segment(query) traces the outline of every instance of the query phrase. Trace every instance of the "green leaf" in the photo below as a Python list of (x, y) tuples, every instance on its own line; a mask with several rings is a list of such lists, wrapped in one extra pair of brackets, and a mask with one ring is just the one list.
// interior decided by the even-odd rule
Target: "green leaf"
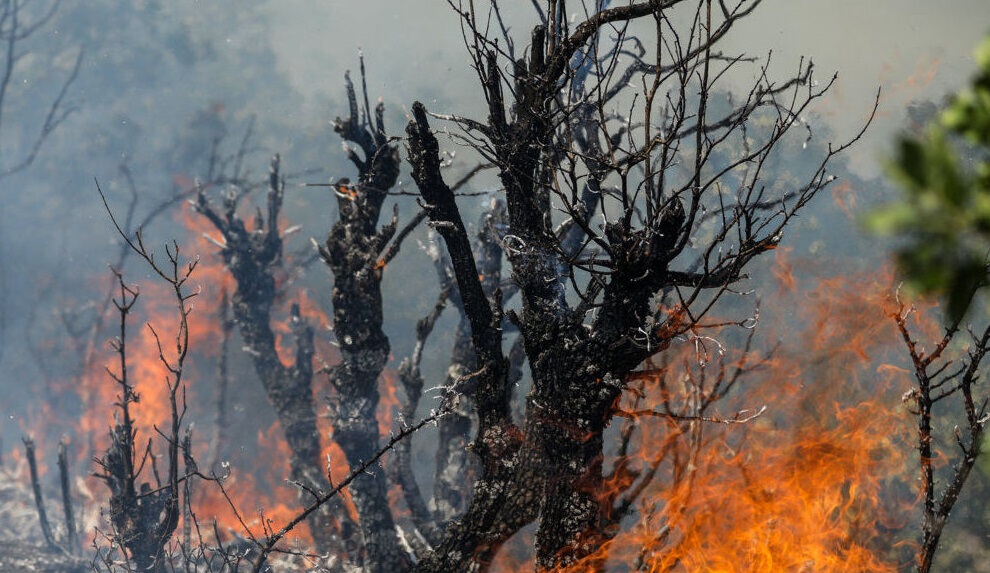
[[(871, 212), (865, 219), (867, 227), (877, 233), (897, 237), (902, 245), (897, 254), (897, 262), (909, 288), (918, 292), (941, 295), (945, 297), (947, 320), (956, 320), (965, 314), (977, 292), (989, 284), (987, 258), (990, 248), (990, 158), (990, 37), (977, 48), (977, 58), (982, 73), (974, 79), (971, 86), (956, 96), (922, 137), (901, 137), (897, 143), (895, 156), (888, 166), (888, 173), (904, 190), (901, 200)], [(960, 157), (960, 136), (978, 147)], [(973, 157), (982, 158), (970, 166)]]
[(977, 47), (974, 51), (974, 57), (979, 67), (985, 72), (990, 72), (990, 36), (977, 46)]

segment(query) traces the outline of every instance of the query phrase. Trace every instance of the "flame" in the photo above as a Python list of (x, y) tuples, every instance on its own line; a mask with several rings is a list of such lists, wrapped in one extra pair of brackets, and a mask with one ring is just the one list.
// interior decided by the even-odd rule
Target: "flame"
[(856, 220), (857, 216), (857, 199), (858, 193), (850, 181), (842, 181), (832, 186), (831, 191), (834, 203), (839, 207), (850, 220)]
[(783, 293), (792, 293), (796, 285), (796, 280), (793, 274), (793, 267), (789, 260), (789, 258), (793, 250), (793, 247), (780, 247), (774, 251), (775, 259), (771, 270), (777, 282), (779, 290)]
[[(299, 498), (297, 488), (286, 481), (290, 473), (289, 461), (291, 453), (282, 433), (281, 427), (276, 422), (266, 430), (258, 432), (258, 454), (231, 462), (229, 475), (224, 482), (224, 489), (230, 499), (225, 499), (212, 484), (200, 484), (195, 491), (193, 507), (199, 518), (216, 519), (219, 524), (232, 534), (243, 536), (248, 533), (256, 539), (263, 539), (271, 530), (276, 530), (299, 514)], [(308, 526), (304, 521), (293, 530), (293, 536), (300, 542), (310, 544), (312, 539)], [(266, 460), (265, 464), (254, 463), (260, 459)]]
[[(345, 453), (336, 442), (331, 439), (324, 447), (323, 458), (326, 462), (329, 481), (335, 486), (348, 476), (351, 468), (347, 462)], [(339, 494), (351, 520), (356, 522), (358, 518), (357, 510), (349, 490), (345, 488)], [(328, 436), (332, 430), (329, 422), (326, 417), (322, 417), (317, 420), (321, 435)]]
[[(266, 528), (280, 527), (300, 511), (298, 490), (285, 482), (289, 475), (287, 446), (277, 424), (258, 433), (257, 444), (242, 444), (252, 455), (239, 458), (236, 454), (229, 462), (230, 475), (223, 484), (230, 500), (225, 499), (214, 484), (194, 483), (192, 509), (201, 521), (217, 518), (220, 532), (241, 535), (265, 536)], [(232, 291), (232, 280), (216, 248), (220, 238), (206, 220), (186, 204), (174, 215), (179, 229), (185, 230), (185, 236), (177, 236), (183, 255), (199, 261), (188, 286), (195, 294), (188, 323), (190, 352), (183, 372), (184, 394), (178, 398), (190, 406), (187, 421), (212, 417), (215, 371), (222, 330), (218, 311), (223, 291)], [(127, 376), (140, 400), (131, 406), (139, 445), (154, 441), (154, 449), (159, 456), (166, 446), (157, 429), (167, 429), (171, 416), (167, 388), (169, 374), (161, 359), (174, 361), (178, 314), (173, 291), (158, 280), (140, 283), (140, 296), (128, 321), (127, 344)], [(74, 448), (78, 463), (100, 456), (108, 444), (108, 430), (113, 423), (115, 406), (121, 399), (121, 388), (109, 378), (106, 369), (119, 374), (117, 356), (102, 344), (76, 384), (64, 383), (78, 397), (82, 413), (71, 429), (85, 447)], [(291, 301), (297, 301), (303, 316), (323, 332), (330, 328), (330, 317), (303, 291), (292, 288), (290, 277), (284, 274), (277, 278), (289, 294), (277, 303), (273, 326), (279, 335), (290, 332), (286, 319)], [(333, 480), (342, 479), (349, 471), (343, 453), (332, 443), (325, 447), (324, 456), (329, 462), (328, 472)], [(42, 403), (39, 410), (27, 418), (38, 421), (37, 427), (45, 431), (55, 415), (48, 404)], [(105, 486), (91, 477), (84, 483), (87, 491), (100, 492), (89, 499), (94, 508), (105, 502)], [(334, 361), (336, 353), (326, 336), (316, 336), (319, 360)], [(194, 456), (201, 462), (211, 457), (206, 443), (200, 438)], [(305, 526), (296, 529), (296, 542), (309, 544), (312, 538)], [(341, 496), (352, 518), (357, 514), (346, 490)], [(113, 309), (105, 324), (113, 330), (118, 320)], [(283, 359), (290, 363), (294, 354), (286, 348), (278, 348)], [(278, 463), (254, 464), (258, 459), (271, 460)], [(329, 435), (329, 427), (320, 427), (322, 436)], [(155, 481), (150, 473), (141, 479)], [(42, 472), (48, 467), (39, 463)]]
[[(896, 571), (896, 565), (877, 553), (885, 531), (882, 498), (887, 479), (905, 469), (900, 444), (888, 435), (890, 419), (884, 406), (868, 403), (846, 407), (818, 397), (820, 411), (809, 412), (796, 391), (785, 400), (775, 401), (770, 420), (751, 421), (749, 427), (708, 430), (705, 438), (693, 427), (687, 437), (700, 440), (696, 450), (674, 443), (672, 459), (663, 462), (673, 476), (650, 486), (638, 506), (638, 522), (609, 542), (594, 558), (617, 562), (641, 562), (645, 571), (817, 571)], [(616, 486), (626, 491), (633, 484), (627, 473)]]
[(394, 419), (397, 413), (401, 411), (401, 405), (398, 388), (398, 375), (396, 371), (391, 369), (387, 369), (383, 371), (379, 381), (379, 393), (380, 399), (377, 412), (377, 418), (380, 435), (385, 436), (391, 432), (395, 431), (394, 423)]
[[(698, 337), (682, 339), (663, 360), (634, 379), (620, 406), (620, 424), (634, 425), (627, 454), (610, 458), (611, 470), (602, 493), (603, 503), (628, 502), (629, 512), (616, 518), (615, 534), (589, 556), (559, 571), (623, 570), (707, 572), (894, 572), (910, 560), (910, 544), (896, 542), (912, 522), (916, 496), (912, 474), (913, 421), (898, 398), (911, 379), (903, 364), (896, 329), (890, 317), (892, 273), (817, 280), (795, 278), (783, 248), (776, 253), (780, 295), (774, 307), (782, 312), (759, 327), (779, 334), (784, 344), (773, 355), (732, 354), (732, 345), (726, 344), (723, 359), (729, 373), (736, 367), (753, 368), (744, 386), (704, 419), (674, 419), (652, 411), (665, 404), (682, 405), (703, 401), (718, 377), (715, 363), (702, 364), (697, 351)], [(735, 418), (723, 415), (727, 407), (740, 411), (745, 423), (717, 423)], [(732, 333), (707, 332), (711, 347)], [(926, 327), (937, 332), (938, 322), (928, 318)], [(759, 416), (752, 414), (765, 404), (766, 412)]]
[(928, 87), (934, 79), (942, 63), (941, 58), (936, 57), (924, 62), (924, 60), (917, 62), (915, 72), (903, 81), (906, 86), (920, 91)]

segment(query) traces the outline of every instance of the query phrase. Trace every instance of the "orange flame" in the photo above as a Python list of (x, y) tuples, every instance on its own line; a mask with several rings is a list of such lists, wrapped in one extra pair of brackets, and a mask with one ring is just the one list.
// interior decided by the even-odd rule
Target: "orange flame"
[[(620, 519), (616, 532), (591, 555), (560, 571), (621, 570), (708, 572), (872, 572), (895, 571), (910, 558), (909, 544), (896, 542), (899, 532), (911, 523), (914, 501), (911, 460), (912, 420), (902, 408), (899, 397), (907, 381), (894, 322), (889, 318), (890, 276), (819, 280), (811, 288), (794, 277), (781, 249), (778, 253), (777, 275), (782, 287), (776, 310), (796, 312), (761, 326), (784, 334), (803, 328), (800, 336), (789, 335), (773, 357), (724, 356), (728, 371), (737, 366), (753, 367), (748, 385), (727, 400), (740, 408), (767, 407), (767, 412), (742, 424), (718, 424), (728, 418), (715, 413), (706, 420), (671, 419), (649, 411), (657, 405), (701, 400), (712, 388), (713, 364), (700, 365), (693, 339), (669, 351), (676, 354), (632, 384), (642, 384), (638, 392), (628, 392), (619, 408), (635, 426), (629, 455), (612, 459), (612, 470), (605, 487), (604, 500), (629, 501), (630, 511)], [(713, 340), (731, 334), (710, 333)]]
[[(229, 496), (229, 500), (224, 498), (211, 483), (197, 487), (194, 508), (200, 518), (216, 519), (221, 526), (233, 534), (245, 535), (245, 526), (254, 538), (262, 538), (271, 531), (279, 528), (299, 513), (299, 491), (286, 481), (290, 473), (289, 462), (291, 455), (279, 425), (275, 423), (266, 430), (258, 433), (259, 454), (242, 462), (249, 463), (261, 458), (269, 462), (260, 467), (254, 464), (244, 467), (238, 462), (232, 463), (230, 475), (225, 482), (225, 490)], [(309, 544), (312, 539), (305, 521), (293, 530), (294, 538)]]

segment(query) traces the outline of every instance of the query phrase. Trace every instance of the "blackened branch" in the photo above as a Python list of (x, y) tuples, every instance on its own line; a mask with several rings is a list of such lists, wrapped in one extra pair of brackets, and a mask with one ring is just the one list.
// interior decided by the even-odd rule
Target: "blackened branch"
[(412, 176), (420, 191), (432, 223), (443, 238), (448, 250), (465, 312), (471, 324), (471, 333), (483, 379), (477, 396), (481, 427), (479, 433), (489, 426), (509, 423), (509, 408), (507, 386), (507, 364), (501, 348), (501, 309), (493, 309), (483, 289), (470, 240), (456, 203), (454, 194), (440, 173), (439, 143), (430, 129), (426, 110), (422, 103), (416, 102), (412, 106), (413, 119), (407, 126), (409, 161), (412, 166)]
[[(949, 326), (942, 337), (928, 354), (921, 349), (909, 327), (908, 320), (916, 311), (901, 304), (893, 316), (914, 368), (915, 385), (904, 397), (910, 411), (918, 417), (918, 447), (923, 509), (921, 541), (916, 553), (916, 568), (919, 573), (928, 573), (932, 568), (943, 530), (968, 478), (980, 455), (988, 417), (988, 396), (978, 397), (974, 391), (980, 380), (980, 368), (990, 349), (990, 326), (980, 334), (970, 331), (972, 346), (960, 361), (947, 354), (950, 344), (958, 332), (958, 322)], [(960, 396), (965, 417), (964, 423), (948, 422), (955, 427), (954, 439), (959, 449), (958, 458), (951, 467), (951, 473), (940, 492), (937, 486), (935, 457), (938, 430), (947, 415), (944, 406), (936, 407), (939, 402), (954, 395)]]
[[(402, 360), (398, 369), (398, 377), (406, 396), (401, 412), (402, 422), (413, 419), (420, 403), (424, 386), (424, 381), (420, 367), (422, 357), (427, 340), (446, 306), (451, 290), (451, 284), (442, 285), (441, 292), (429, 313), (416, 323), (416, 341), (411, 355)], [(407, 440), (395, 444), (395, 461), (388, 468), (392, 480), (402, 488), (407, 506), (409, 507), (413, 523), (431, 545), (436, 545), (442, 537), (442, 532), (426, 504), (425, 499), (415, 478), (412, 465), (411, 441)]]
[(63, 439), (59, 441), (58, 452), (58, 462), (61, 492), (66, 531), (66, 547), (69, 552), (74, 554), (79, 550), (78, 536), (72, 499), (69, 475), (69, 465), (67, 451), (67, 440)]
[[(440, 172), (439, 143), (431, 132), (425, 108), (420, 102), (415, 102), (412, 109), (415, 119), (408, 124), (409, 157), (413, 170), (412, 175), (425, 202), (424, 207), (433, 225), (444, 239), (452, 262), (460, 293), (472, 322), (475, 338), (491, 336), (497, 322), (482, 288), (469, 237), (457, 206), (453, 192), (447, 185)], [(491, 348), (490, 343), (480, 346)], [(493, 354), (488, 358), (493, 358), (498, 354)]]
[(46, 542), (51, 549), (57, 547), (50, 523), (48, 519), (45, 507), (40, 483), (38, 473), (34, 440), (25, 436), (22, 440), (25, 447), (25, 453), (28, 463), (30, 474), (31, 484), (41, 529)]

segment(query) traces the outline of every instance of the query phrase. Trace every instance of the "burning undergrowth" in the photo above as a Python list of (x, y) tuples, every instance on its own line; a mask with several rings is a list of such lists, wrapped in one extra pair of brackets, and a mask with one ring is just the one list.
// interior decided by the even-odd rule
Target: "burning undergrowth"
[[(609, 485), (602, 501), (614, 509), (613, 535), (597, 552), (565, 570), (752, 572), (801, 571), (874, 572), (903, 570), (913, 562), (918, 518), (917, 463), (914, 420), (901, 398), (912, 382), (892, 313), (897, 309), (890, 270), (822, 280), (792, 269), (783, 250), (775, 266), (779, 289), (774, 297), (775, 315), (744, 324), (761, 332), (739, 341), (738, 327), (707, 330), (685, 338), (659, 361), (644, 368), (621, 401), (616, 431), (618, 447), (605, 463), (611, 466)], [(937, 335), (941, 327), (931, 308), (911, 326), (924, 335)], [(524, 569), (532, 564), (504, 554), (499, 571)]]
[[(695, 329), (634, 377), (618, 405), (613, 434), (616, 444), (606, 460), (607, 480), (600, 502), (611, 507), (610, 538), (595, 552), (567, 570), (646, 571), (898, 571), (912, 560), (918, 500), (913, 418), (901, 400), (911, 380), (893, 314), (897, 312), (893, 280), (888, 270), (822, 280), (806, 270), (794, 272), (786, 251), (780, 249), (774, 269), (778, 287), (771, 311), (736, 325)], [(207, 433), (192, 445), (192, 458), (216, 461), (202, 471), (222, 477), (222, 485), (205, 480), (193, 483), (170, 552), (180, 556), (190, 545), (236, 548), (243, 555), (299, 513), (298, 487), (288, 483), (290, 451), (279, 423), (265, 414), (247, 441), (223, 443)], [(150, 284), (141, 288), (142, 305), (132, 324), (154, 324), (133, 329), (128, 348), (135, 396), (133, 413), (138, 440), (161, 443), (161, 431), (168, 424), (167, 375), (157, 341), (175, 338), (174, 305), (166, 288)], [(197, 306), (190, 320), (189, 345), (194, 349), (183, 395), (193, 417), (208, 422), (225, 403), (217, 398), (222, 377), (215, 370), (230, 341), (217, 308), (227, 303), (228, 273), (220, 259), (207, 254), (197, 263)], [(101, 365), (89, 369), (76, 389), (85, 411), (73, 433), (77, 454), (91, 456), (107, 447), (107, 429), (121, 395)], [(282, 277), (281, 317), (274, 319), (279, 357), (286, 360), (293, 355), (288, 320), (292, 301), (325, 332), (331, 320), (313, 299), (290, 287), (290, 272)], [(25, 479), (22, 471), (7, 478), (0, 511), (22, 534), (35, 517), (30, 495), (10, 484)], [(101, 543), (93, 528), (107, 529), (98, 512), (101, 487), (91, 481), (77, 484), (77, 495), (85, 491), (84, 526), (90, 542)], [(379, 430), (385, 436), (394, 426), (392, 416), (403, 400), (393, 376), (382, 376)], [(303, 555), (285, 558), (285, 567), (306, 565), (313, 538), (303, 522), (285, 548)], [(331, 483), (337, 483), (350, 472), (343, 452), (331, 441), (323, 448)], [(519, 551), (503, 551), (494, 569), (500, 571), (530, 569), (531, 540)], [(914, 315), (912, 326), (922, 337), (936, 339), (940, 330), (934, 308)], [(327, 337), (318, 337), (317, 362), (331, 364), (337, 359)], [(203, 236), (203, 223), (187, 211), (181, 219), (192, 235)], [(356, 522), (356, 509), (345, 491), (340, 510)], [(405, 515), (399, 493), (390, 495), (396, 515)], [(319, 418), (321, 435), (333, 435), (328, 419)], [(220, 240), (215, 237), (199, 245), (207, 252)]]

